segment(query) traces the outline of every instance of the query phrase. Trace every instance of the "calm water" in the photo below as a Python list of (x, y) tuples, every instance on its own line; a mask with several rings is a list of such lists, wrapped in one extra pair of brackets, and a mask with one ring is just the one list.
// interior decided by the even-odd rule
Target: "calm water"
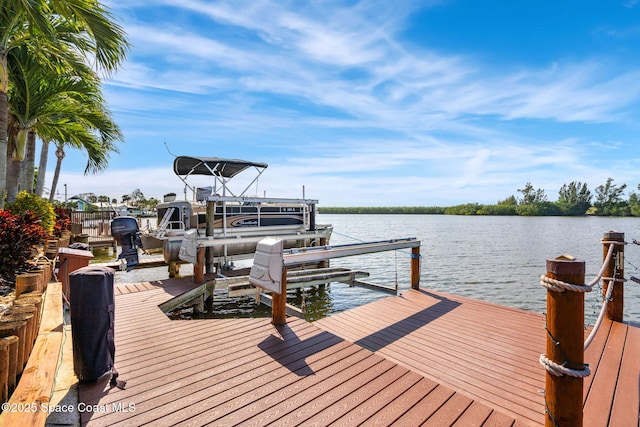
[[(317, 223), (332, 223), (335, 229), (330, 243), (336, 244), (414, 237), (421, 241), (422, 266), (421, 287), (464, 296), (537, 312), (545, 312), (545, 289), (539, 285), (539, 275), (546, 273), (545, 260), (566, 253), (586, 262), (586, 282), (590, 281), (601, 267), (603, 250), (600, 241), (604, 232), (613, 230), (625, 233), (626, 240), (640, 239), (640, 218), (484, 217), (436, 215), (319, 215)], [(407, 289), (409, 285), (410, 250), (404, 250), (332, 260), (331, 265), (369, 271), (368, 281), (388, 285), (398, 284), (400, 290)], [(380, 293), (335, 283), (322, 292), (316, 290), (305, 292), (305, 304), (309, 320), (345, 310), (387, 296)], [(625, 286), (625, 319), (640, 322), (640, 285), (629, 280)], [(625, 248), (625, 277), (640, 276), (640, 246), (628, 244)], [(115, 281), (128, 282), (166, 277), (166, 268), (119, 273)], [(600, 310), (599, 292), (591, 292), (586, 298), (587, 323), (592, 323)], [(299, 305), (303, 295), (298, 294), (290, 301)], [(191, 274), (183, 266), (180, 273)], [(139, 277), (160, 274), (161, 276)]]

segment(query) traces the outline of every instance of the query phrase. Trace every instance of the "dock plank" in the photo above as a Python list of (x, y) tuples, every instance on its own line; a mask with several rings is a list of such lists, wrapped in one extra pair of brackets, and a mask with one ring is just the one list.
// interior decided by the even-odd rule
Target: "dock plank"
[(625, 325), (617, 322), (613, 322), (602, 357), (597, 370), (590, 375), (593, 377), (591, 387), (594, 391), (590, 393), (588, 398), (585, 402), (583, 412), (584, 419), (588, 421), (590, 426), (605, 426), (609, 425), (609, 421), (611, 409), (611, 398), (604, 399), (603, 396), (614, 396), (617, 384), (618, 375), (622, 358), (627, 329)]
[(618, 382), (616, 387), (609, 425), (614, 426), (618, 426), (634, 425), (639, 423), (640, 405), (640, 356), (640, 328), (634, 328), (627, 325), (627, 337), (618, 377)]
[[(286, 326), (276, 328), (266, 319), (213, 319), (172, 321), (159, 311), (158, 305), (194, 287), (193, 282), (177, 279), (143, 285), (119, 286), (116, 298), (116, 363), (121, 379), (128, 381), (125, 389), (110, 388), (106, 381), (79, 384), (79, 397), (89, 407), (119, 409), (81, 413), (82, 425), (201, 425), (213, 422), (217, 425), (265, 425), (269, 423), (285, 425), (337, 422), (360, 422), (373, 425), (388, 425), (416, 407), (433, 406), (434, 411), (442, 405), (424, 397), (439, 388), (450, 397), (456, 393), (394, 362), (307, 322), (289, 319)], [(124, 411), (131, 406), (136, 411)]]
[(455, 390), (462, 390), (471, 397), (532, 425), (543, 423), (544, 400), (539, 390), (544, 389), (544, 372), (537, 362), (538, 356), (545, 350), (544, 316), (457, 297), (447, 296), (432, 292), (407, 291), (399, 298), (388, 298), (315, 322), (320, 326), (380, 354)]
[[(544, 315), (537, 314), (430, 291), (408, 291), (312, 323), (290, 318), (284, 327), (271, 326), (270, 319), (227, 319), (169, 320), (157, 306), (195, 287), (191, 280), (172, 279), (131, 286), (119, 286), (116, 301), (116, 365), (127, 386), (124, 390), (109, 387), (106, 381), (79, 385), (80, 401), (92, 406), (125, 409), (132, 403), (135, 411), (113, 410), (81, 413), (83, 426), (187, 425), (253, 426), (276, 425), (402, 425), (527, 426), (544, 424), (543, 393), (545, 372), (536, 361), (545, 348)], [(609, 405), (610, 418), (602, 426), (627, 421), (640, 410), (631, 403), (638, 397), (639, 328), (608, 322), (585, 355), (585, 361), (602, 373), (614, 370), (616, 356), (621, 375), (602, 407)], [(612, 387), (607, 375), (585, 381), (585, 414), (593, 409), (590, 396), (602, 396), (600, 386)]]

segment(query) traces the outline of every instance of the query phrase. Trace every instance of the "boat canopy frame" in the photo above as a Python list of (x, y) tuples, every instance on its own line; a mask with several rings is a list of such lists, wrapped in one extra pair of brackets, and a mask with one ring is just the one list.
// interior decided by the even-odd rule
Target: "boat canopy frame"
[[(175, 158), (173, 167), (174, 172), (185, 185), (185, 200), (187, 187), (196, 195), (197, 189), (191, 186), (186, 180), (193, 175), (200, 175), (211, 176), (215, 179), (212, 194), (218, 194), (220, 184), (223, 196), (243, 197), (249, 189), (259, 178), (264, 171), (269, 165), (261, 162), (254, 162), (237, 159), (228, 159), (212, 157), (179, 156)], [(240, 173), (252, 167), (256, 169), (257, 174), (253, 179), (240, 194), (235, 195), (228, 186), (229, 181), (234, 177)]]

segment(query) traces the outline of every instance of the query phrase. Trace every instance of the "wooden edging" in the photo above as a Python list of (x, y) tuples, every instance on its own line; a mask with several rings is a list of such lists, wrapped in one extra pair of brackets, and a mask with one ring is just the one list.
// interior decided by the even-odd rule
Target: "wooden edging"
[(0, 417), (0, 424), (4, 426), (44, 426), (50, 410), (49, 405), (55, 379), (55, 374), (59, 361), (64, 329), (62, 298), (62, 285), (59, 281), (55, 283), (49, 283), (46, 291), (41, 322), (37, 338), (28, 361), (16, 388), (8, 402), (3, 407), (4, 411)]

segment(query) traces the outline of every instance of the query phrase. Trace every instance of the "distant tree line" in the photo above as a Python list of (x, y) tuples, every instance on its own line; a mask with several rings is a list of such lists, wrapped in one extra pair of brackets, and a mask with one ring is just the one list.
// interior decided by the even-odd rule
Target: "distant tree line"
[(585, 215), (608, 216), (640, 216), (640, 183), (637, 187), (638, 193), (632, 191), (625, 200), (626, 184), (617, 185), (612, 178), (608, 178), (605, 184), (595, 188), (595, 197), (588, 188), (587, 183), (575, 182), (564, 184), (559, 191), (558, 198), (555, 202), (549, 201), (544, 189), (537, 189), (529, 182), (521, 189), (516, 190), (520, 193), (519, 199), (512, 195), (494, 205), (470, 203), (447, 207), (321, 207), (319, 212), (330, 214), (357, 214), (361, 213), (374, 214), (438, 214), (461, 215), (508, 215), (531, 216), (580, 216)]

